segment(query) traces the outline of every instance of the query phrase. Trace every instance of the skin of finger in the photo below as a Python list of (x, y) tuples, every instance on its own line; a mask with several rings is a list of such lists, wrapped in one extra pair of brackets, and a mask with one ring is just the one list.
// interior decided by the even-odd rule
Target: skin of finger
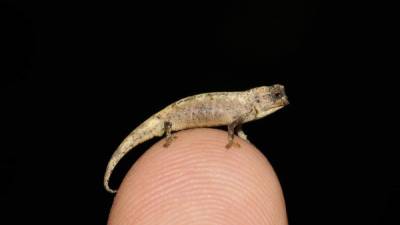
[(241, 146), (236, 146), (226, 149), (227, 140), (227, 132), (214, 129), (202, 128), (182, 131), (175, 133), (176, 138), (168, 148), (162, 147), (166, 139), (161, 140), (153, 146), (133, 165), (120, 186), (113, 203), (108, 222), (109, 225), (131, 225), (135, 224), (146, 225), (159, 224), (170, 225), (200, 225), (204, 224), (255, 225), (284, 225), (288, 224), (283, 194), (278, 179), (270, 164), (261, 152), (250, 143), (235, 136), (235, 142)]

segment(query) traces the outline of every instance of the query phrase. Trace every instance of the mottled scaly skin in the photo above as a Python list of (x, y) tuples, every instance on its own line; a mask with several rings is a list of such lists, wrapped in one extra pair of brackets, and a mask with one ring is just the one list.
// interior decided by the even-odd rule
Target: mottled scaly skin
[[(241, 92), (219, 92), (200, 94), (182, 99), (168, 106), (148, 119), (129, 134), (119, 146), (112, 156), (108, 164), (104, 178), (104, 186), (107, 191), (113, 193), (117, 192), (109, 188), (108, 182), (112, 172), (116, 165), (125, 154), (137, 145), (154, 137), (163, 135), (166, 131), (166, 123), (171, 124), (170, 131), (176, 131), (190, 128), (205, 127), (210, 127), (235, 124), (233, 128), (237, 125), (250, 121), (261, 118), (289, 104), (282, 85), (275, 85), (273, 86), (265, 86)], [(244, 133), (239, 136), (245, 137)]]
[(233, 122), (237, 118), (244, 113), (250, 113), (252, 109), (251, 105), (247, 104), (247, 92), (218, 92), (214, 93), (201, 94), (183, 99), (169, 106), (157, 114), (163, 121), (170, 121), (172, 124), (172, 130), (175, 131), (191, 128), (226, 125)]

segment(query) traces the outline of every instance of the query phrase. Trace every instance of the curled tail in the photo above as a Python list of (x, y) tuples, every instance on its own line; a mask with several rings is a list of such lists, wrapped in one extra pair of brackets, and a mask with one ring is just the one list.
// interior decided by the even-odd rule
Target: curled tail
[(139, 144), (144, 142), (156, 136), (162, 136), (164, 132), (164, 126), (162, 122), (158, 119), (151, 117), (134, 130), (126, 137), (113, 154), (111, 158), (108, 163), (104, 177), (104, 186), (107, 191), (111, 193), (116, 193), (116, 190), (111, 189), (109, 186), (109, 181), (111, 174), (115, 167), (121, 159), (123, 157), (133, 148)]

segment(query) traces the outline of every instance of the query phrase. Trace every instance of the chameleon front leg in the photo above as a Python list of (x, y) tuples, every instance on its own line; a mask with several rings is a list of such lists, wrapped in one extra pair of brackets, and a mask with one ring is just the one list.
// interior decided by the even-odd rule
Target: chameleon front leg
[(239, 137), (245, 140), (247, 140), (247, 136), (244, 132), (242, 128), (242, 124), (240, 124), (237, 128), (237, 133)]
[[(252, 116), (256, 116), (257, 114), (257, 110), (254, 108), (252, 108), (252, 110), (246, 114), (242, 115), (244, 116), (239, 117), (238, 121), (236, 121), (236, 123), (238, 123), (235, 129), (237, 130), (237, 133), (239, 137), (245, 140), (249, 140), (247, 139), (247, 135), (244, 132), (242, 128), (242, 123), (245, 119), (253, 114), (256, 114)], [(235, 123), (235, 121), (233, 122)], [(228, 128), (229, 130), (229, 127)]]
[(176, 136), (171, 133), (172, 129), (172, 123), (168, 121), (165, 121), (164, 124), (164, 129), (166, 136), (166, 140), (163, 146), (164, 147), (168, 147), (171, 143), (176, 137)]
[[(244, 119), (242, 118), (244, 117), (239, 117), (239, 118), (235, 120), (230, 124), (228, 126), (228, 142), (226, 146), (224, 146), (228, 149), (234, 144), (239, 147), (241, 146), (237, 143), (234, 143), (234, 138), (235, 130), (238, 126), (239, 130), (239, 131), (238, 135), (242, 138), (247, 140), (247, 138), (243, 131), (241, 129), (241, 125)], [(243, 138), (244, 137), (246, 138)]]

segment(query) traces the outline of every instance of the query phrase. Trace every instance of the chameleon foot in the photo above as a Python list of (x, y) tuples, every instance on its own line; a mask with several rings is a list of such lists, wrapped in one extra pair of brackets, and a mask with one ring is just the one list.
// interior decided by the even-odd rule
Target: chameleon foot
[(169, 147), (169, 146), (172, 142), (172, 141), (176, 139), (178, 137), (175, 135), (169, 135), (171, 136), (167, 137), (165, 143), (164, 142), (163, 147)]
[(226, 144), (225, 148), (229, 149), (230, 148), (233, 146), (236, 147), (240, 147), (240, 144), (237, 142), (231, 141), (233, 142), (229, 141), (231, 142), (228, 142), (228, 144)]

